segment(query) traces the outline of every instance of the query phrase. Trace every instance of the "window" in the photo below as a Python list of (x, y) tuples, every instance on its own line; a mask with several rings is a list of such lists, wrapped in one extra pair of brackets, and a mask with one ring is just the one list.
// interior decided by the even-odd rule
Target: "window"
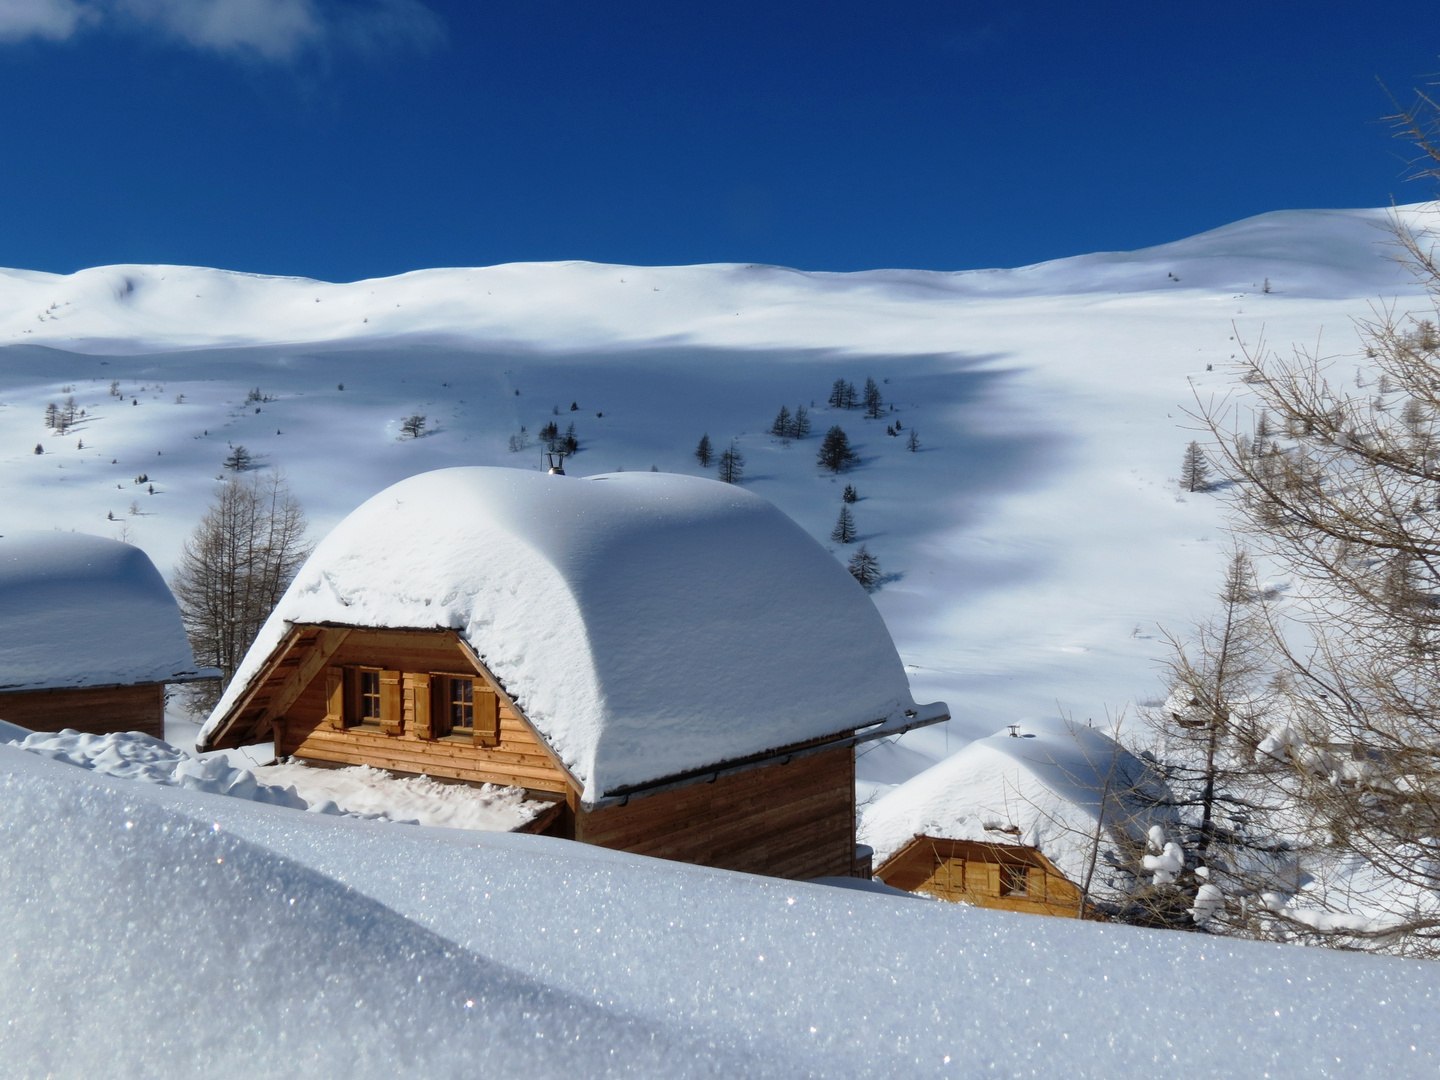
[(448, 678), (449, 723), (451, 731), (458, 734), (474, 735), (474, 680), (467, 678)]
[(1001, 863), (1000, 868), (1000, 895), (1005, 896), (1027, 896), (1029, 892), (1029, 872), (1031, 868), (1026, 865)]
[(497, 694), (486, 682), (471, 675), (434, 673), (430, 677), (432, 692), (433, 737), (451, 737), (471, 742), (476, 746), (493, 747), (499, 745), (499, 723)]
[(376, 669), (363, 669), (359, 670), (358, 719), (361, 724), (380, 724), (382, 715), (381, 704), (381, 672)]

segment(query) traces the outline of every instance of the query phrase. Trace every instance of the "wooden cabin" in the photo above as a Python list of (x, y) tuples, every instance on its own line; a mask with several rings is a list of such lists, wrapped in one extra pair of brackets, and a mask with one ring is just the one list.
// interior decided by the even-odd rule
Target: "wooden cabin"
[(892, 887), (982, 907), (1065, 917), (1093, 916), (1094, 906), (1082, 901), (1084, 895), (1080, 886), (1070, 880), (1035, 847), (917, 836), (887, 860), (875, 877)]
[(328, 764), (359, 764), (474, 783), (513, 785), (553, 804), (543, 827), (549, 835), (657, 857), (795, 879), (856, 874), (854, 748), (858, 743), (946, 718), (944, 705), (916, 706), (889, 636), (868, 596), (831, 556), (768, 502), (727, 484), (667, 474), (619, 474), (585, 479), (504, 469), (448, 469), (404, 480), (359, 508), (321, 543), (273, 614), (201, 735), (202, 750), (274, 739), (276, 756)]
[(219, 676), (196, 666), (174, 597), (150, 559), (139, 548), (106, 538), (63, 532), (31, 532), (0, 535), (0, 719), (33, 730), (56, 731), (67, 728), (97, 734), (131, 730), (163, 738), (165, 685)]
[(876, 878), (893, 887), (981, 907), (1065, 917), (1095, 917), (1106, 899), (1123, 893), (1128, 870), (1149, 826), (1161, 821), (1165, 790), (1147, 767), (1102, 732), (1059, 719), (1012, 725), (1009, 730), (973, 743), (888, 793), (865, 812), (859, 838), (877, 850)]

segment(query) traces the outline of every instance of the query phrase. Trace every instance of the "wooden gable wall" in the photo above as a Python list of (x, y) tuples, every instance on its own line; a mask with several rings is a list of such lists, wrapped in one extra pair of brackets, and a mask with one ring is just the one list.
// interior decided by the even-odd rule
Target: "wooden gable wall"
[[(328, 723), (327, 670), (332, 667), (361, 666), (411, 673), (473, 674), (490, 679), (452, 632), (350, 629), (314, 670), (275, 722), (275, 754), (343, 764), (364, 764), (404, 773), (418, 773), (479, 783), (520, 786), (536, 792), (565, 797), (574, 791), (575, 783), (531, 729), (507, 695), (499, 693), (499, 741), (494, 747), (478, 746), (463, 738), (423, 738), (417, 724), (414, 688), (402, 686), (402, 721), (393, 733), (365, 724), (336, 729)], [(290, 669), (307, 667), (303, 656)], [(284, 669), (278, 664), (272, 678), (280, 677)], [(310, 649), (321, 650), (318, 637)]]
[[(950, 840), (918, 836), (883, 864), (874, 876), (892, 887), (989, 908), (1066, 917), (1081, 917), (1081, 891), (1034, 847)], [(1026, 888), (1022, 895), (1006, 888), (1007, 883), (1013, 886), (1015, 877), (1006, 873), (1007, 867), (1024, 867)]]

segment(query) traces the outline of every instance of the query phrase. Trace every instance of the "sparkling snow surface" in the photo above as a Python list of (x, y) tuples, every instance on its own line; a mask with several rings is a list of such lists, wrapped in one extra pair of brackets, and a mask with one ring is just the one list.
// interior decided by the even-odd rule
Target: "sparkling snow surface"
[(881, 721), (914, 705), (896, 649), (869, 596), (840, 564), (773, 505), (751, 493), (707, 478), (645, 473), (574, 477), (484, 467), (435, 471), (408, 479), (377, 494), (338, 525), (316, 550), (269, 618), (201, 736), (201, 745), (294, 623), (458, 629), (580, 781), (590, 802), (611, 790)]
[(194, 672), (196, 667), (173, 596), (148, 556), (141, 549), (99, 536), (52, 532), (12, 532), (5, 528), (0, 536), (0, 689), (34, 689), (159, 682)]
[[(1026, 722), (1015, 737), (1008, 730), (980, 739), (888, 792), (865, 810), (860, 820), (859, 841), (874, 848), (877, 867), (917, 835), (1003, 844), (1020, 844), (1037, 848), (1070, 880), (1080, 884), (1088, 879), (1096, 828), (1143, 839), (1149, 827), (1161, 819), (1151, 808), (1164, 790), (1144, 764), (1100, 731), (1075, 722), (1052, 718)], [(1106, 877), (1103, 843), (1092, 886), (1103, 893)]]
[(34, 1076), (440, 1076), (1069, 1077), (1432, 1077), (1440, 1064), (1439, 965), (969, 909), (682, 866), (532, 836), (415, 829), (318, 815), (101, 776), (0, 745), (0, 999), (7, 1003), (0, 1062)]

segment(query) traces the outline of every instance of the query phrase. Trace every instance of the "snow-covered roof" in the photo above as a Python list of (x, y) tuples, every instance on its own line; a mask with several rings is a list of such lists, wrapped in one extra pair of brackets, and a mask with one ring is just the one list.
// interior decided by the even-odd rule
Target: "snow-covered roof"
[(978, 740), (887, 793), (864, 812), (859, 829), (859, 841), (874, 848), (877, 867), (917, 836), (1035, 847), (1072, 881), (1079, 882), (1086, 876), (1097, 827), (1103, 825), (1102, 849), (1111, 846), (1111, 834), (1142, 839), (1149, 825), (1162, 819), (1154, 801), (1164, 797), (1163, 786), (1147, 765), (1099, 730), (1058, 718), (1020, 723), (1016, 737), (1007, 730)]
[(622, 473), (581, 478), (486, 466), (426, 472), (392, 485), (352, 512), (318, 546), (268, 620), (201, 736), (201, 745), (217, 729), (293, 624), (331, 623), (358, 627), (448, 628), (459, 632), (582, 784), (587, 802), (614, 791), (893, 718), (915, 707), (895, 645), (868, 595), (830, 554), (771, 503), (735, 486), (695, 477), (654, 473)]
[(153, 563), (142, 550), (122, 542), (89, 535), (54, 531), (7, 533), (0, 537), (0, 691), (25, 690), (182, 681), (198, 674), (175, 599)]

